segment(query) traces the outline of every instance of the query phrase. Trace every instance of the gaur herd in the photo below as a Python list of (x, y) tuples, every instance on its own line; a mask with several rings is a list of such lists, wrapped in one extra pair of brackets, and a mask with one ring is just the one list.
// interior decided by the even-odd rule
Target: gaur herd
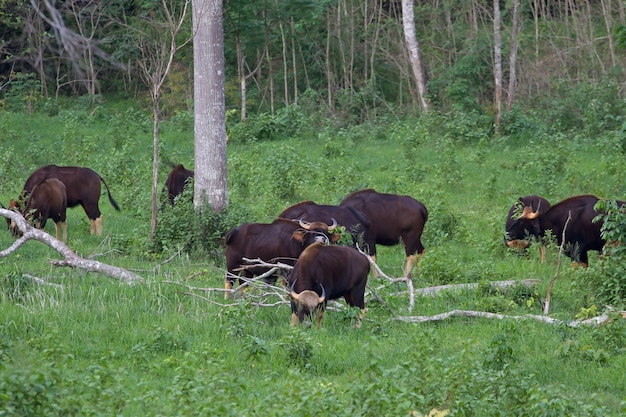
[[(260, 276), (271, 285), (283, 274), (280, 266), (290, 266), (286, 281), (290, 294), (293, 326), (316, 313), (319, 327), (328, 301), (343, 297), (348, 305), (360, 307), (362, 320), (365, 310), (365, 289), (371, 265), (365, 254), (376, 260), (376, 245), (394, 245), (403, 242), (406, 256), (405, 277), (409, 277), (417, 257), (425, 252), (420, 238), (429, 215), (425, 205), (410, 196), (380, 193), (372, 189), (364, 189), (348, 195), (337, 205), (321, 205), (309, 200), (285, 208), (272, 223), (245, 223), (228, 231), (225, 238), (226, 275), (225, 284), (228, 298), (237, 280), (241, 287), (248, 278)], [(553, 205), (543, 197), (531, 195), (520, 198), (510, 209), (506, 217), (504, 241), (507, 247), (522, 249), (529, 247), (533, 238), (539, 241), (549, 233), (573, 261), (588, 266), (588, 250), (601, 251), (606, 242), (601, 236), (602, 220), (593, 221), (600, 213), (594, 208), (599, 199), (592, 195), (573, 196)], [(93, 170), (84, 167), (48, 165), (38, 169), (29, 176), (17, 200), (11, 200), (8, 208), (17, 211), (41, 230), (49, 218), (55, 223), (56, 239), (67, 240), (66, 208), (81, 205), (90, 220), (90, 233), (102, 235), (102, 215), (98, 205), (103, 183), (110, 202), (116, 210), (120, 210), (103, 178)], [(175, 204), (176, 199), (194, 176), (194, 172), (178, 163), (168, 175), (164, 189), (170, 204)], [(351, 246), (335, 245), (341, 237), (339, 226), (350, 235)], [(15, 221), (6, 220), (14, 236), (20, 234)], [(544, 261), (544, 247), (540, 242), (540, 257)], [(618, 206), (623, 206), (626, 202), (617, 200)]]

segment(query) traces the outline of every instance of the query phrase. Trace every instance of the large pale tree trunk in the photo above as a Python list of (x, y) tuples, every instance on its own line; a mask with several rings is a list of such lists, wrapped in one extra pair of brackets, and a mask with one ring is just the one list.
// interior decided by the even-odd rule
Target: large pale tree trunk
[(194, 207), (198, 209), (207, 205), (216, 212), (226, 208), (228, 204), (226, 138), (226, 125), (224, 79), (224, 54), (222, 0), (193, 0), (194, 62), (194, 142), (195, 146)]
[(426, 84), (427, 77), (415, 31), (414, 11), (413, 0), (402, 0), (402, 8), (404, 35), (409, 53), (411, 65), (417, 86), (420, 103), (424, 111), (429, 111), (429, 104), (426, 98), (427, 89)]

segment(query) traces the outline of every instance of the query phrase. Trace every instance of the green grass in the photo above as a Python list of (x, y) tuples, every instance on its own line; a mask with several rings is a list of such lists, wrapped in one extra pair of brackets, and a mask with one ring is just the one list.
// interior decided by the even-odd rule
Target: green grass
[[(80, 207), (68, 211), (68, 243), (79, 255), (129, 269), (145, 277), (145, 284), (129, 286), (103, 276), (49, 265), (59, 255), (38, 242), (29, 242), (16, 253), (0, 260), (0, 415), (152, 415), (307, 416), (311, 415), (364, 416), (426, 414), (433, 408), (449, 409), (454, 416), (576, 415), (619, 416), (625, 411), (626, 379), (623, 375), (626, 334), (620, 320), (598, 328), (575, 329), (527, 320), (518, 322), (460, 318), (435, 323), (409, 324), (393, 319), (405, 315), (432, 315), (455, 309), (488, 311), (512, 315), (541, 314), (543, 298), (558, 261), (557, 249), (550, 247), (546, 264), (540, 264), (535, 247), (521, 255), (507, 251), (501, 241), (507, 208), (520, 196), (537, 192), (554, 202), (580, 192), (624, 199), (623, 155), (607, 152), (618, 134), (609, 132), (602, 137), (489, 138), (475, 141), (443, 131), (425, 131), (418, 121), (407, 121), (368, 133), (354, 130), (288, 140), (243, 143), (232, 137), (229, 146), (230, 210), (238, 221), (270, 221), (288, 205), (307, 199), (335, 205), (348, 193), (364, 187), (410, 195), (425, 203), (431, 213), (423, 237), (427, 252), (414, 274), (415, 287), (472, 282), (484, 283), (479, 290), (416, 298), (415, 308), (410, 313), (403, 285), (372, 278), (369, 284), (384, 301), (368, 298), (366, 319), (361, 330), (351, 327), (352, 312), (346, 309), (327, 311), (322, 328), (291, 329), (289, 305), (259, 308), (244, 300), (225, 302), (221, 293), (198, 290), (223, 287), (223, 260), (211, 253), (182, 253), (167, 262), (181, 242), (174, 242), (166, 253), (153, 252), (149, 243), (149, 221), (152, 139), (144, 114), (118, 105), (89, 111), (76, 108), (61, 111), (58, 115), (0, 113), (0, 146), (13, 151), (0, 156), (0, 203), (17, 195), (30, 171), (43, 163), (78, 164), (92, 167), (104, 176), (123, 211), (117, 213), (103, 196), (104, 237), (89, 236), (89, 221)], [(582, 270), (572, 270), (566, 257), (553, 292), (551, 316), (572, 321), (580, 310), (597, 302), (592, 288), (579, 286)], [(192, 126), (170, 122), (162, 126), (161, 158), (193, 166)], [(400, 276), (405, 261), (402, 247), (379, 248), (379, 265), (390, 276)], [(488, 281), (531, 278), (541, 280), (533, 291), (488, 291)], [(33, 284), (23, 273), (46, 279), (60, 287)], [(14, 240), (8, 232), (0, 233), (0, 247), (7, 248)], [(163, 184), (168, 170), (164, 164), (159, 175)], [(184, 231), (189, 219), (184, 218), (178, 223)]]

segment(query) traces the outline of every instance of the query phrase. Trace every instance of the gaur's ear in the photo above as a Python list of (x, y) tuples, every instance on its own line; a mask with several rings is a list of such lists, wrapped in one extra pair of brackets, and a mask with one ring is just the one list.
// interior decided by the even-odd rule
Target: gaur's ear
[(330, 242), (333, 243), (333, 244), (338, 242), (341, 238), (341, 234), (339, 233), (332, 233), (330, 238)]
[(304, 239), (305, 231), (301, 230), (295, 230), (297, 231), (293, 232), (292, 237), (296, 240), (302, 243), (303, 243)]

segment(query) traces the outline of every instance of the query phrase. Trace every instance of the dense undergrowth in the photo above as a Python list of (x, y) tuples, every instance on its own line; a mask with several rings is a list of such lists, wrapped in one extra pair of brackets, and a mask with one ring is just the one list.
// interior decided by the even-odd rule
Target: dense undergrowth
[[(541, 314), (547, 285), (561, 262), (560, 273), (552, 293), (551, 316), (565, 321), (599, 315), (608, 303), (622, 309), (625, 284), (621, 248), (606, 260), (592, 254), (588, 270), (570, 268), (554, 244), (548, 246), (547, 261), (542, 264), (534, 247), (523, 253), (509, 252), (502, 244), (506, 211), (518, 196), (536, 193), (554, 202), (575, 194), (592, 193), (605, 198), (626, 199), (626, 127), (622, 101), (594, 91), (594, 103), (578, 112), (514, 110), (497, 136), (489, 117), (478, 113), (434, 113), (416, 118), (399, 117), (400, 112), (367, 124), (346, 126), (293, 107), (229, 126), (229, 209), (221, 214), (194, 212), (188, 192), (173, 206), (162, 206), (155, 240), (149, 240), (152, 124), (146, 114), (131, 103), (102, 103), (94, 108), (70, 102), (50, 113), (45, 106), (33, 114), (0, 112), (0, 203), (17, 195), (31, 170), (46, 163), (89, 166), (103, 175), (122, 209), (118, 214), (103, 197), (104, 237), (90, 237), (88, 221), (80, 208), (68, 210), (68, 244), (83, 256), (131, 269), (144, 277), (147, 283), (130, 287), (90, 273), (50, 267), (49, 259), (59, 256), (34, 241), (0, 261), (0, 415), (76, 416), (141, 415), (255, 415), (418, 416), (439, 408), (455, 416), (618, 416), (624, 414), (626, 326), (617, 314), (604, 326), (575, 328), (532, 321), (461, 319), (414, 325), (397, 320), (399, 316), (437, 314), (458, 308), (514, 315)], [(335, 205), (347, 194), (363, 187), (414, 196), (425, 204), (430, 211), (423, 238), (426, 253), (413, 273), (415, 287), (480, 282), (479, 289), (419, 298), (410, 312), (404, 286), (371, 278), (365, 324), (358, 330), (351, 327), (355, 312), (344, 307), (327, 312), (322, 328), (289, 328), (289, 306), (259, 307), (246, 298), (225, 302), (221, 293), (205, 290), (222, 287), (224, 274), (221, 239), (228, 228), (246, 221), (269, 222), (288, 205), (307, 199)], [(171, 162), (193, 167), (193, 130), (188, 113), (163, 122), (160, 147), (162, 184)], [(405, 255), (399, 246), (379, 250), (379, 264), (389, 276), (401, 275)], [(530, 278), (540, 280), (535, 287), (516, 286), (505, 292), (488, 285), (493, 281)], [(623, 214), (611, 212), (611, 241), (624, 236)], [(7, 248), (13, 240), (8, 232), (0, 234), (0, 247)], [(41, 277), (58, 286), (36, 285), (29, 276)], [(562, 107), (575, 107), (574, 100), (561, 103)]]

